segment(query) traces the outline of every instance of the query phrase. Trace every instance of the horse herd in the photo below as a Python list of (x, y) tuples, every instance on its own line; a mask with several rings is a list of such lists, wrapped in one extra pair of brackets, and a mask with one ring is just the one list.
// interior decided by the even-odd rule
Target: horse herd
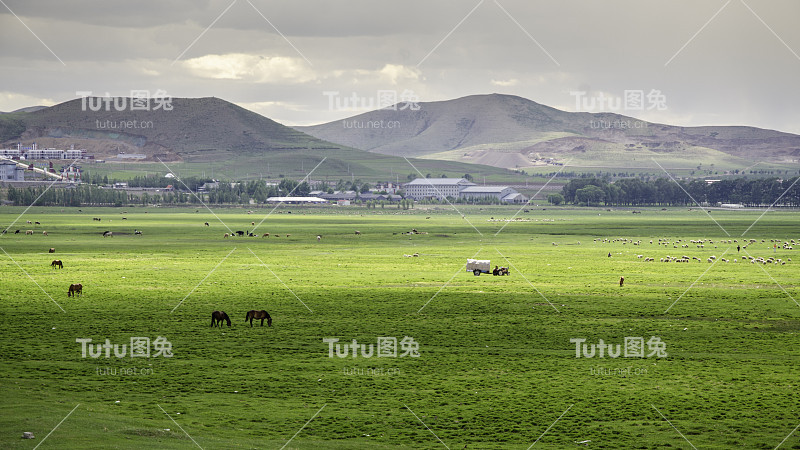
[[(260, 320), (262, 328), (266, 318), (268, 327), (271, 327), (272, 321), (271, 317), (267, 311), (263, 310), (258, 311), (256, 310), (249, 310), (246, 315), (245, 322), (249, 321), (252, 328), (253, 324), (253, 319)], [(222, 322), (225, 321), (228, 327), (231, 327), (231, 321), (229, 316), (223, 311), (213, 311), (211, 317), (211, 327), (222, 326)]]

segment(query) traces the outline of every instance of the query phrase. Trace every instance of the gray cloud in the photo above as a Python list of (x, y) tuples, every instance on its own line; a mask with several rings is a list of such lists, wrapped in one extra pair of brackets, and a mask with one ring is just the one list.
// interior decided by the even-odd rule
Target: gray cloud
[(228, 0), (151, 2), (37, 1), (6, 0), (6, 4), (67, 64), (63, 66), (8, 10), (0, 9), (0, 110), (13, 110), (37, 99), (59, 102), (74, 98), (78, 89), (123, 96), (132, 89), (162, 89), (177, 97), (217, 96), (246, 106), (288, 124), (310, 124), (346, 117), (349, 113), (329, 110), (326, 90), (373, 97), (378, 89), (413, 90), (424, 102), (499, 91), (522, 96), (556, 107), (575, 110), (575, 99), (569, 92), (579, 90), (622, 97), (624, 90), (659, 90), (667, 97), (667, 110), (630, 113), (647, 119), (684, 125), (727, 124), (752, 125), (800, 133), (799, 91), (793, 87), (800, 70), (800, 32), (793, 22), (800, 14), (800, 3), (790, 0), (763, 2), (732, 0), (682, 51), (678, 52), (726, 2), (613, 0), (605, 2), (497, 0), (485, 0), (455, 31), (451, 31), (480, 1), (281, 1), (249, 0), (289, 41), (275, 31), (246, 0), (239, 0), (200, 38), (201, 33), (233, 2)]

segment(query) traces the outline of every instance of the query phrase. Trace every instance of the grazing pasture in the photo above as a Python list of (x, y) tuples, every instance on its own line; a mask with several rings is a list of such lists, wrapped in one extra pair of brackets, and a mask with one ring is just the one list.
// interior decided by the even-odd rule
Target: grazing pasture
[[(573, 448), (585, 440), (590, 448), (692, 448), (753, 448), (799, 448), (800, 438), (792, 433), (800, 421), (800, 319), (799, 258), (781, 244), (800, 240), (797, 212), (768, 212), (751, 228), (763, 211), (710, 211), (716, 223), (702, 211), (641, 209), (635, 216), (628, 210), (535, 208), (515, 216), (517, 207), (458, 207), (464, 216), (443, 206), (408, 211), (282, 206), (255, 228), (268, 210), (213, 210), (222, 221), (204, 209), (125, 208), (127, 221), (116, 220), (121, 210), (110, 208), (67, 209), (32, 207), (26, 216), (46, 219), (49, 236), (0, 235), (0, 346), (1, 448), (32, 448), (57, 426), (40, 448), (282, 448), (431, 448), (529, 448)], [(665, 345), (666, 356), (576, 358), (576, 338), (584, 344), (623, 344), (626, 337), (654, 337)], [(93, 344), (127, 344), (136, 337), (166, 338), (173, 357), (90, 356)], [(376, 346), (381, 337), (413, 338), (420, 356), (386, 357), (336, 356), (336, 350), (354, 342)], [(467, 258), (487, 259), (510, 270), (509, 277), (475, 276), (464, 269)], [(273, 326), (254, 326), (242, 321), (249, 310), (268, 310)], [(24, 209), (0, 206), (0, 224), (6, 229)], [(208, 327), (212, 311), (226, 311), (233, 326)], [(52, 271), (49, 248), (57, 247), (65, 268)], [(64, 294), (72, 283), (83, 284), (83, 296), (68, 297)], [(77, 340), (92, 339), (86, 358)], [(746, 239), (757, 240), (738, 251), (736, 247)], [(34, 432), (35, 440), (21, 439), (22, 432)], [(749, 263), (751, 257), (772, 263)]]

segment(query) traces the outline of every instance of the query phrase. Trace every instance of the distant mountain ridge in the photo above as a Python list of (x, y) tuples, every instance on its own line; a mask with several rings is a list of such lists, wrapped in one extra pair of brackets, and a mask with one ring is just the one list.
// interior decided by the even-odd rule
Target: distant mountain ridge
[[(743, 165), (750, 161), (797, 162), (800, 158), (800, 135), (751, 127), (731, 126), (683, 127), (652, 123), (613, 113), (566, 112), (517, 96), (497, 94), (469, 96), (447, 101), (419, 103), (419, 109), (383, 109), (360, 114), (346, 119), (323, 124), (296, 128), (315, 137), (348, 146), (383, 154), (453, 160), (485, 164), (508, 168), (533, 166), (549, 159), (575, 158), (580, 161), (612, 164), (618, 158), (645, 158), (668, 154), (674, 158), (691, 158), (694, 154), (712, 160), (717, 159)], [(370, 125), (393, 122), (392, 127)]]
[[(298, 148), (309, 149), (339, 149), (344, 146), (322, 141), (231, 103), (217, 98), (171, 98), (171, 109), (156, 108), (152, 101), (150, 110), (132, 109), (130, 99), (125, 99), (124, 108), (116, 108), (113, 101), (108, 108), (103, 104), (99, 111), (92, 111), (88, 99), (77, 99), (23, 114), (6, 115), (6, 121), (0, 121), (0, 136), (6, 145), (19, 141), (60, 142), (72, 141), (93, 151), (109, 154), (119, 151), (137, 152), (149, 156), (159, 154), (179, 158), (181, 154), (204, 149), (221, 149), (247, 153)], [(16, 135), (8, 128), (12, 116), (16, 122)], [(24, 125), (24, 130), (19, 131), (19, 124)]]

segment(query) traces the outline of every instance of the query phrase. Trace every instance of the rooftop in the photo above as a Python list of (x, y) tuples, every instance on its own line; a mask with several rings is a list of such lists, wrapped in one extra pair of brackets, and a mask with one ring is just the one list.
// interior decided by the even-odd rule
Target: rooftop
[(408, 185), (457, 185), (461, 184), (470, 186), (475, 184), (463, 178), (418, 178), (406, 184)]

